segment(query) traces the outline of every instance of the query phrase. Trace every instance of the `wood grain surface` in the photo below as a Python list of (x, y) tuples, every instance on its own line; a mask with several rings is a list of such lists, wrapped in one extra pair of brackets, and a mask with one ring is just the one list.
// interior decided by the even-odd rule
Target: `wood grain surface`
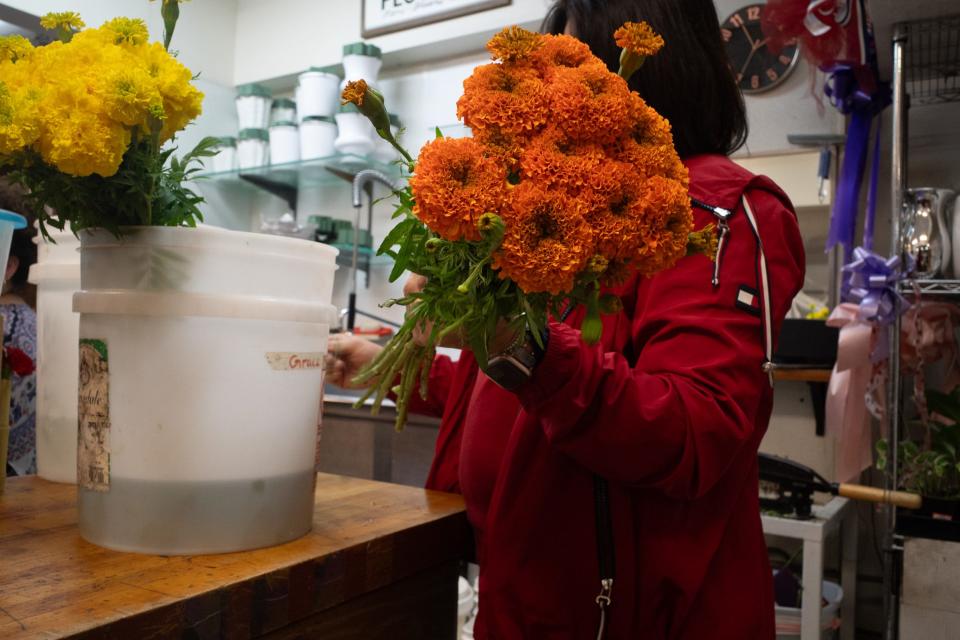
[[(35, 477), (10, 479), (0, 501), (0, 638), (15, 640), (30, 638), (77, 638), (154, 640), (159, 638), (240, 639), (273, 635), (278, 638), (319, 637), (295, 631), (302, 624), (325, 629), (322, 614), (343, 606), (345, 611), (399, 611), (395, 601), (402, 594), (409, 601), (408, 612), (433, 602), (432, 616), (455, 615), (456, 564), (472, 544), (461, 497), (348, 477), (318, 474), (313, 532), (285, 545), (247, 552), (204, 556), (166, 557), (115, 552), (87, 543), (77, 533), (76, 486), (50, 483)], [(380, 637), (341, 633), (329, 637)], [(411, 593), (403, 584), (421, 589)], [(445, 628), (446, 620), (433, 623)]]

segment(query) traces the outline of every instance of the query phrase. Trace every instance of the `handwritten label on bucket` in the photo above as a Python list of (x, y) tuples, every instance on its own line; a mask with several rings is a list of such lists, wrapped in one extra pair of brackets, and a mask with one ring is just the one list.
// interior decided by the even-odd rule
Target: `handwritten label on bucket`
[(272, 369), (280, 371), (297, 370), (323, 370), (325, 367), (325, 354), (320, 352), (269, 352), (265, 354), (268, 363)]
[(99, 492), (108, 492), (110, 488), (110, 412), (108, 356), (107, 346), (105, 340), (81, 339), (79, 344), (80, 356), (78, 409), (79, 420), (78, 481), (83, 488)]

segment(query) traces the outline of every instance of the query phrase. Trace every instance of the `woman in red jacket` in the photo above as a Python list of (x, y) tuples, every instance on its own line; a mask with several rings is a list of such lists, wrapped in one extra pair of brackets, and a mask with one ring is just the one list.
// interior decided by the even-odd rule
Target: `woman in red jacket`
[[(536, 354), (532, 376), (510, 393), (483, 374), (468, 351), (456, 363), (439, 356), (431, 372), (429, 400), (418, 405), (418, 412), (443, 416), (428, 487), (463, 494), (475, 533), (480, 570), (480, 607), (474, 636), (479, 639), (578, 639), (604, 636), (613, 639), (753, 639), (774, 637), (773, 591), (759, 515), (757, 451), (771, 415), (773, 393), (768, 365), (783, 317), (804, 279), (804, 255), (797, 222), (788, 198), (770, 180), (750, 174), (726, 158), (746, 140), (746, 109), (726, 60), (713, 0), (559, 0), (544, 24), (551, 33), (569, 32), (587, 43), (615, 71), (619, 54), (610, 34), (623, 22), (645, 20), (666, 39), (666, 47), (635, 75), (631, 87), (673, 124), (675, 144), (690, 173), (696, 228), (715, 222), (723, 234), (716, 263), (699, 256), (685, 258), (674, 268), (649, 279), (636, 278), (613, 291), (623, 298), (624, 311), (604, 318), (603, 340), (597, 345), (585, 345), (577, 331), (584, 312), (576, 310), (562, 322), (551, 322), (545, 351)], [(330, 350), (338, 355), (330, 378), (343, 385), (378, 349), (351, 337), (337, 337)], [(501, 336), (490, 352), (513, 342), (513, 336)]]

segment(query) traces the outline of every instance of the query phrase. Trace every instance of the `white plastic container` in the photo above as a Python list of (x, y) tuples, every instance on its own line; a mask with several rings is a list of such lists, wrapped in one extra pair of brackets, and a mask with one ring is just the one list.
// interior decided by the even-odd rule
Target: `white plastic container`
[(298, 76), (298, 85), (295, 92), (297, 110), (301, 121), (309, 116), (326, 116), (332, 118), (337, 111), (340, 93), (340, 78), (336, 75), (316, 68), (312, 68)]
[(270, 137), (267, 129), (243, 129), (238, 133), (237, 151), (238, 169), (247, 169), (261, 167), (269, 164)]
[[(823, 581), (822, 586), (823, 599), (828, 603), (821, 610), (821, 636), (823, 640), (831, 640), (838, 620), (838, 616), (843, 597), (843, 591), (839, 584), (828, 581)], [(800, 640), (801, 608), (775, 606), (776, 634), (777, 640)]]
[(270, 164), (282, 164), (300, 161), (300, 149), (299, 134), (297, 124), (292, 121), (274, 123), (269, 129), (270, 151)]
[(344, 80), (341, 86), (341, 91), (347, 82), (363, 79), (371, 86), (376, 87), (378, 82), (378, 75), (382, 65), (382, 53), (378, 46), (361, 42), (344, 45), (342, 51), (342, 62), (344, 70)]
[(301, 122), (299, 130), (301, 159), (307, 160), (332, 156), (335, 152), (335, 141), (337, 137), (337, 126), (333, 118), (328, 116), (309, 116)]
[(82, 290), (75, 295), (74, 306), (81, 313), (79, 496), (80, 533), (89, 541), (118, 550), (160, 554), (218, 553), (274, 545), (297, 538), (310, 530), (314, 503), (315, 457), (327, 335), (337, 316), (331, 300), (337, 251), (319, 243), (201, 226), (197, 228), (134, 227), (120, 241), (104, 231), (81, 234)]
[[(391, 144), (382, 138), (374, 131), (375, 138), (374, 140), (375, 146), (373, 154), (374, 159), (385, 164), (393, 162), (399, 159), (399, 154)], [(401, 128), (400, 119), (394, 114), (389, 114), (391, 132), (396, 140), (400, 141), (398, 137)]]
[(35, 239), (38, 245), (38, 262), (31, 266), (28, 281), (37, 286), (37, 379), (36, 402), (37, 461), (38, 475), (48, 481), (75, 483), (77, 475), (77, 390), (79, 315), (72, 311), (72, 296), (80, 287), (80, 265), (79, 242), (67, 226), (63, 231), (47, 227), (54, 243), (46, 241), (39, 234)]
[(270, 123), (272, 125), (282, 122), (297, 122), (297, 116), (296, 103), (293, 99), (287, 98), (273, 99), (271, 112)]
[(468, 580), (461, 576), (458, 582), (458, 632), (462, 634), (474, 609), (474, 592)]
[(237, 96), (235, 100), (237, 111), (239, 129), (266, 129), (269, 125), (272, 100), (270, 91), (261, 85), (255, 84), (246, 84), (237, 88)]
[(212, 159), (212, 170), (218, 173), (232, 171), (237, 168), (237, 140), (233, 137), (223, 137), (219, 139), (215, 154)]
[(339, 153), (361, 156), (366, 156), (372, 153), (375, 147), (374, 139), (379, 137), (370, 121), (363, 115), (359, 111), (355, 105), (351, 103), (340, 106), (340, 112), (335, 116), (338, 130), (338, 136), (335, 142), (335, 148)]

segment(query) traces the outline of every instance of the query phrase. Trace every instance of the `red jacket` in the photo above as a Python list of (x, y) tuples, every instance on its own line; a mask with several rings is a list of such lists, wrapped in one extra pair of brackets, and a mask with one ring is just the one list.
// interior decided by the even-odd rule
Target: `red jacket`
[[(691, 197), (733, 212), (719, 262), (719, 284), (713, 286), (714, 264), (702, 256), (684, 258), (675, 269), (619, 287), (625, 311), (605, 318), (602, 345), (585, 346), (577, 330), (583, 311), (573, 313), (564, 325), (552, 323), (547, 351), (531, 382), (516, 396), (490, 383), (467, 352), (458, 363), (439, 357), (431, 375), (429, 400), (417, 407), (420, 412), (443, 416), (428, 487), (464, 493), (477, 540), (481, 574), (477, 639), (535, 640), (595, 638), (597, 633), (599, 583), (593, 474), (609, 480), (616, 566), (607, 639), (749, 639), (774, 637), (773, 591), (759, 514), (757, 451), (770, 419), (773, 392), (763, 365), (791, 301), (802, 285), (805, 259), (799, 228), (789, 200), (769, 179), (754, 176), (720, 155), (690, 159)], [(717, 220), (712, 213), (695, 208), (696, 228)], [(743, 202), (744, 196), (758, 228), (759, 241)], [(764, 279), (769, 280), (769, 300), (764, 300)], [(766, 302), (772, 327), (765, 329)]]

